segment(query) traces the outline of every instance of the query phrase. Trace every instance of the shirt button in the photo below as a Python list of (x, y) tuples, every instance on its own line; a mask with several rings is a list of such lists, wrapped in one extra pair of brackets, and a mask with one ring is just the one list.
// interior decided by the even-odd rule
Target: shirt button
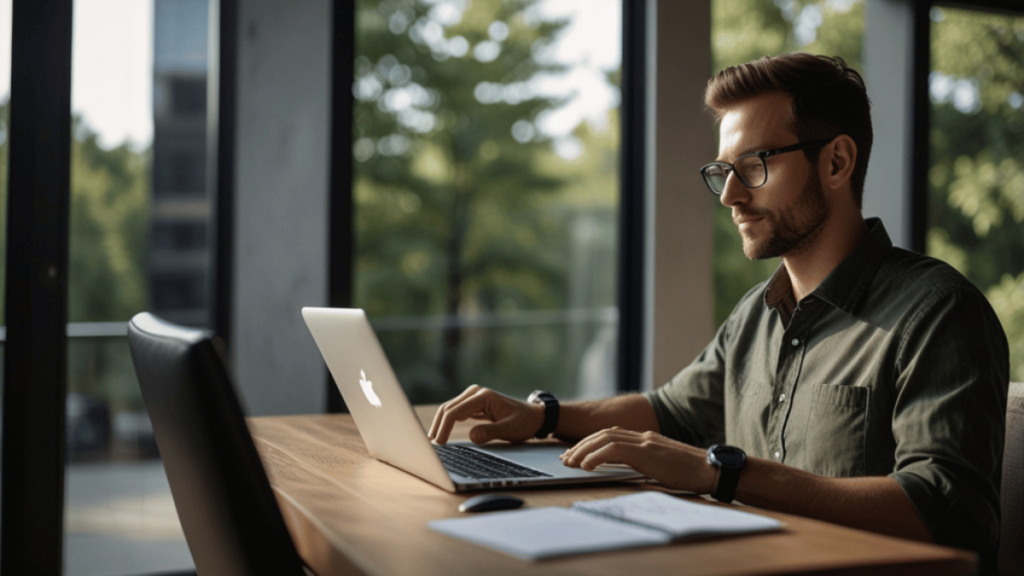
[(793, 338), (791, 341), (791, 345), (795, 347), (800, 345), (800, 340), (797, 338)]
[(779, 451), (775, 451), (774, 454), (774, 458), (779, 461), (781, 454)]
[(786, 397), (787, 396), (783, 393), (781, 394), (780, 395), (778, 401), (781, 403), (785, 401)]

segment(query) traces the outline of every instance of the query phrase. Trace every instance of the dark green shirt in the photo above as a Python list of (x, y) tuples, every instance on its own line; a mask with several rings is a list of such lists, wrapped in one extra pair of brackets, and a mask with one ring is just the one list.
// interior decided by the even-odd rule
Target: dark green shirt
[(941, 261), (894, 247), (880, 221), (869, 220), (869, 235), (810, 295), (795, 303), (786, 266), (746, 294), (699, 357), (664, 386), (647, 394), (655, 409), (663, 434), (700, 447), (723, 442), (743, 448), (747, 453), (831, 477), (888, 475), (898, 482), (937, 542), (979, 551), (984, 567), (994, 561), (999, 529), (999, 493), (1009, 369), (1008, 346), (1001, 325), (983, 294), (951, 267)]

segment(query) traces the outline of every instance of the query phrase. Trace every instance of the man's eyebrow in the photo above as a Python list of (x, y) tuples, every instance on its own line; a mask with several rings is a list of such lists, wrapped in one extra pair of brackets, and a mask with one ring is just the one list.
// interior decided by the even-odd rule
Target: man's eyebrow
[[(730, 163), (735, 161), (739, 157), (761, 151), (773, 149), (771, 147), (757, 146), (752, 146), (740, 151), (740, 152), (733, 157)], [(720, 155), (714, 160), (717, 162), (728, 162)]]

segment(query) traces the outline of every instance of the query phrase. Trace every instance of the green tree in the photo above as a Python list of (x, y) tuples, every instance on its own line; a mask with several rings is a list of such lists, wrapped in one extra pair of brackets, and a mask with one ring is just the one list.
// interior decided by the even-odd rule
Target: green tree
[[(150, 164), (147, 152), (137, 152), (125, 144), (108, 149), (99, 145), (98, 136), (77, 116), (73, 121), (71, 157), (68, 312), (69, 322), (101, 322), (126, 321), (137, 312), (148, 309), (148, 291), (146, 285), (146, 252), (150, 215)], [(120, 339), (96, 338), (75, 338), (68, 343), (69, 390), (104, 399), (113, 410), (141, 408), (141, 399), (124, 341)]]
[(149, 228), (149, 164), (146, 154), (134, 151), (126, 144), (107, 150), (99, 146), (97, 134), (91, 131), (80, 118), (75, 118), (71, 158), (71, 191), (68, 316), (70, 322), (101, 322), (127, 320), (135, 313), (146, 309), (148, 302), (145, 272), (146, 250)]
[[(149, 216), (149, 153), (135, 151), (125, 144), (111, 149), (101, 147), (96, 133), (89, 129), (81, 118), (74, 117), (72, 135), (69, 246), (69, 322), (103, 322), (127, 320), (131, 315), (148, 307), (148, 294), (146, 289), (145, 264)], [(138, 406), (140, 401), (131, 366), (122, 342), (110, 342), (100, 338), (74, 339), (69, 345), (69, 389), (108, 399), (116, 406)], [(9, 103), (4, 101), (0, 106), (0, 294), (5, 286), (7, 246), (6, 224), (7, 220), (8, 152), (7, 125)], [(0, 326), (4, 314), (0, 309)]]
[[(97, 136), (77, 116), (73, 121), (71, 164), (69, 263), (69, 322), (88, 322), (126, 320), (134, 313), (145, 309), (148, 301), (145, 285), (145, 249), (148, 231), (149, 191), (147, 154), (134, 151), (126, 144), (106, 151), (98, 143)], [(8, 151), (7, 125), (9, 102), (0, 103), (0, 254), (6, 261), (7, 247), (6, 225), (7, 221)], [(6, 266), (0, 266), (0, 288), (5, 286)]]
[(1024, 315), (1024, 145), (1024, 16), (1014, 17), (938, 7), (932, 11), (932, 111), (928, 251), (954, 265), (984, 291), (997, 312), (1011, 344), (1011, 378), (1024, 379)]
[(460, 9), (453, 4), (411, 0), (364, 1), (359, 2), (355, 94), (356, 223), (357, 227), (356, 300), (372, 317), (435, 316), (448, 319), (442, 330), (380, 332), (414, 399), (444, 398), (461, 388), (475, 363), (503, 364), (505, 378), (529, 381), (541, 378), (560, 352), (549, 331), (468, 329), (459, 324), (465, 319), (518, 310), (558, 309), (566, 303), (566, 210), (552, 209), (551, 201), (565, 186), (565, 175), (537, 168), (552, 159), (551, 141), (537, 127), (542, 114), (560, 104), (557, 99), (539, 94), (532, 83), (541, 75), (559, 73), (563, 68), (541, 56), (565, 23), (536, 19), (532, 10), (533, 0), (477, 0)]
[[(859, 0), (840, 2), (829, 0), (715, 0), (712, 5), (712, 35), (714, 71), (751, 61), (767, 55), (777, 55), (792, 52), (803, 52), (842, 57), (852, 67), (862, 72), (862, 49), (864, 28), (863, 3)], [(769, 277), (779, 264), (779, 260), (750, 261), (743, 255), (741, 241), (728, 209), (717, 209), (714, 218), (714, 241), (715, 323), (721, 324), (742, 296), (753, 286)]]

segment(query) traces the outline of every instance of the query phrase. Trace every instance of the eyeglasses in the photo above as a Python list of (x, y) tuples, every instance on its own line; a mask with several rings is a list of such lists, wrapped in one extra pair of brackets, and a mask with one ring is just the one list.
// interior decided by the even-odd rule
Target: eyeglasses
[(758, 188), (766, 184), (768, 175), (766, 161), (768, 157), (828, 144), (834, 139), (826, 139), (800, 143), (776, 149), (756, 152), (738, 157), (733, 163), (721, 162), (713, 162), (702, 167), (700, 171), (706, 183), (713, 193), (720, 196), (724, 191), (729, 174), (733, 172), (743, 185), (749, 188)]

